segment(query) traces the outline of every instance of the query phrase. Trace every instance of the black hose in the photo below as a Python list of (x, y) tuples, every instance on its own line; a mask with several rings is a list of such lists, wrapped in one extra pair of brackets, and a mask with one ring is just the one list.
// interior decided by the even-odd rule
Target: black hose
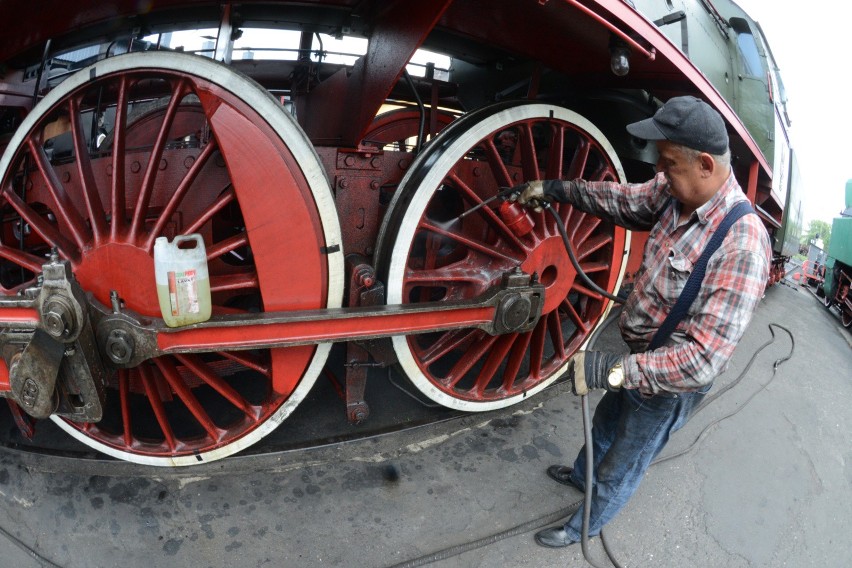
[(553, 217), (571, 262), (581, 280), (590, 288), (602, 296), (615, 302), (622, 303), (627, 299), (625, 298), (611, 294), (603, 289), (590, 279), (582, 269), (573, 251), (573, 247), (568, 236), (564, 223), (559, 215), (548, 202), (542, 202), (541, 206)]
[(415, 150), (415, 154), (419, 154), (422, 148), (425, 129), (426, 111), (425, 106), (410, 75), (404, 67), (403, 73), (407, 83), (411, 89), (420, 113), (419, 119), (418, 132)]
[(751, 367), (759, 353), (775, 341), (775, 333), (772, 328), (776, 327), (783, 330), (789, 335), (791, 342), (791, 348), (788, 355), (774, 362), (772, 375), (769, 380), (745, 400), (743, 404), (730, 413), (708, 424), (693, 441), (689, 446), (677, 453), (659, 458), (653, 461), (650, 465), (656, 465), (682, 456), (692, 451), (711, 428), (736, 414), (761, 392), (774, 380), (778, 367), (793, 356), (795, 348), (795, 340), (791, 331), (785, 327), (775, 323), (768, 324), (771, 335), (771, 339), (759, 347), (754, 353), (746, 366), (737, 378), (732, 381), (712, 397), (706, 398), (696, 409), (693, 416), (702, 410), (711, 402), (740, 382)]
[[(591, 420), (588, 398), (585, 394), (580, 396), (581, 400), (584, 433), (585, 453), (586, 457), (585, 472), (584, 506), (581, 536), (581, 546), (583, 555), (587, 562), (595, 568), (603, 568), (592, 559), (588, 549), (591, 504), (594, 486), (592, 421)], [(578, 275), (588, 287), (605, 297), (617, 303), (622, 304), (626, 298), (611, 294), (601, 288), (588, 277), (582, 269), (575, 255), (563, 221), (556, 211), (551, 207), (549, 202), (542, 202), (541, 206), (552, 216), (563, 241), (567, 254)], [(608, 327), (619, 314), (615, 312), (600, 324), (587, 341), (589, 346), (593, 345), (602, 331)], [(605, 541), (603, 530), (601, 528), (600, 535), (606, 554), (613, 565), (617, 568), (622, 568)]]

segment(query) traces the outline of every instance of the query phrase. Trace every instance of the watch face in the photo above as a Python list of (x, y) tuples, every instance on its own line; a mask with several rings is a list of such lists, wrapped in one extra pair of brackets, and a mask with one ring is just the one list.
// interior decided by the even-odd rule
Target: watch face
[(608, 382), (611, 387), (620, 387), (623, 383), (624, 379), (624, 375), (622, 367), (618, 365), (611, 370), (608, 376)]

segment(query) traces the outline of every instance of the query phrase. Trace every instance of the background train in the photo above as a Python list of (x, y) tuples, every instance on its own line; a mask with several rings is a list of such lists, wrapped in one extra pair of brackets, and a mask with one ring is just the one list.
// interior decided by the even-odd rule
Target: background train
[[(459, 215), (505, 187), (547, 177), (646, 181), (655, 170), (655, 147), (627, 135), (624, 124), (651, 116), (665, 99), (686, 94), (702, 97), (719, 110), (729, 126), (734, 172), (774, 240), (773, 282), (780, 278), (801, 232), (801, 182), (790, 140), (785, 91), (760, 26), (729, 0), (329, 0), (221, 2), (176, 0), (28, 3), (0, 0), (4, 18), (0, 112), (2, 242), (0, 249), (1, 392), (25, 433), (48, 416), (73, 437), (110, 456), (150, 465), (189, 465), (218, 459), (250, 446), (280, 424), (303, 399), (327, 363), (331, 342), (347, 342), (344, 371), (347, 414), (357, 424), (370, 414), (363, 392), (368, 367), (393, 365), (425, 396), (449, 408), (480, 412), (516, 403), (552, 384), (610, 309), (609, 301), (577, 280), (554, 226), (544, 218), (499, 200), (462, 219)], [(155, 239), (192, 233), (204, 240), (214, 316), (211, 321), (171, 330), (162, 325), (152, 252)], [(559, 209), (586, 274), (610, 292), (629, 284), (640, 262), (644, 238), (563, 206)], [(355, 54), (340, 54), (329, 46), (355, 43)]]
[(827, 249), (822, 274), (823, 280), (816, 293), (823, 296), (824, 304), (828, 310), (835, 306), (839, 312), (842, 325), (848, 329), (852, 324), (852, 179), (846, 183), (845, 194), (845, 208), (838, 217), (834, 218), (832, 225), (831, 240)]

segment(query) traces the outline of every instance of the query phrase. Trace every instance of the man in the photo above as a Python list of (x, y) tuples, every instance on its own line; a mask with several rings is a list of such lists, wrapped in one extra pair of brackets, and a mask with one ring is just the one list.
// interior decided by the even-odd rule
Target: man
[[(589, 535), (593, 536), (620, 511), (635, 491), (649, 465), (666, 444), (671, 433), (683, 426), (718, 376), (724, 370), (764, 291), (771, 253), (767, 232), (755, 214), (746, 214), (734, 222), (718, 250), (710, 257), (698, 295), (675, 330), (660, 347), (649, 351), (649, 344), (679, 297), (690, 274), (715, 230), (735, 204), (747, 200), (731, 171), (727, 132), (722, 117), (706, 103), (694, 97), (676, 97), (668, 101), (653, 117), (626, 126), (630, 135), (656, 142), (659, 154), (656, 177), (643, 184), (551, 180), (531, 182), (523, 186), (518, 202), (535, 207), (544, 202), (559, 201), (631, 229), (650, 230), (641, 267), (620, 318), (620, 330), (632, 354), (624, 356), (603, 352), (586, 352), (574, 357), (572, 379), (578, 395), (590, 388), (607, 388), (593, 418), (595, 484), (590, 515)], [(563, 526), (541, 530), (535, 537), (540, 546), (564, 547), (581, 540), (582, 509)], [(572, 467), (551, 466), (547, 474), (561, 483), (585, 490), (585, 452), (581, 449)]]

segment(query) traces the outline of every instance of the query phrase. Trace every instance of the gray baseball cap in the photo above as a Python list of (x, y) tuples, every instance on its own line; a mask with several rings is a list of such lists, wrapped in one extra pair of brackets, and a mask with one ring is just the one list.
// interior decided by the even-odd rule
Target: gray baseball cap
[(650, 118), (627, 125), (627, 132), (638, 138), (648, 140), (667, 140), (703, 152), (715, 155), (723, 155), (728, 148), (729, 140), (725, 124), (720, 114), (704, 101), (692, 96), (679, 96), (669, 100)]

